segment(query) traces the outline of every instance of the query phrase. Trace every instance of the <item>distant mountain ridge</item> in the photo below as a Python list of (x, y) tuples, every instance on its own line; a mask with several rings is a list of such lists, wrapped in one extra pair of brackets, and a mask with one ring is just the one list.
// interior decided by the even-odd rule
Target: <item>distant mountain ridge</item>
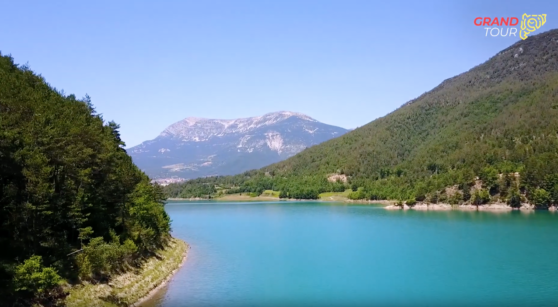
[(128, 151), (137, 165), (153, 178), (181, 177), (186, 179), (214, 175), (229, 175), (260, 167), (283, 160), (309, 147), (346, 133), (346, 129), (322, 123), (304, 114), (287, 111), (280, 111), (254, 117), (234, 119), (213, 119), (190, 117), (184, 119), (169, 126), (156, 138), (129, 149)]

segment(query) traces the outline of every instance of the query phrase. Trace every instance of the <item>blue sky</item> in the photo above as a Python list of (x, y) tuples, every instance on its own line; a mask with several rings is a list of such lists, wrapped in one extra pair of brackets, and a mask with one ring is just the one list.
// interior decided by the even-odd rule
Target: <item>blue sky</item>
[(167, 126), (186, 117), (231, 118), (255, 116), (274, 111), (285, 110), (302, 112), (326, 123), (348, 128), (356, 128), (387, 114), (406, 102), (433, 88), (444, 80), (480, 64), (519, 39), (512, 37), (485, 37), (485, 30), (472, 24), (475, 17), (519, 17), (523, 14), (547, 14), (547, 22), (537, 33), (558, 28), (558, 1), (326, 1), (286, 0), (220, 1), (0, 1), (0, 52), (12, 55), (17, 63), (27, 63), (53, 86), (80, 97), (89, 94), (97, 110), (107, 120), (114, 120), (121, 125), (121, 134), (129, 147), (155, 137)]

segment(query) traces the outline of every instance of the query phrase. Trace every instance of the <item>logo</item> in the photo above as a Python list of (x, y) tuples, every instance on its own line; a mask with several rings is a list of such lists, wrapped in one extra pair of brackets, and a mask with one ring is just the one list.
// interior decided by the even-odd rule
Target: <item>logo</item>
[(489, 26), (484, 28), (486, 30), (485, 35), (495, 37), (499, 36), (503, 37), (510, 36), (517, 36), (519, 33), (519, 37), (524, 40), (528, 37), (529, 34), (539, 29), (546, 21), (546, 14), (536, 15), (531, 15), (523, 14), (519, 31), (516, 26), (519, 24), (519, 18), (515, 17), (493, 17), (495, 18), (487, 17), (478, 17), (474, 19), (474, 26)]
[(523, 14), (522, 17), (520, 36), (524, 41), (532, 31), (533, 32), (538, 29), (543, 25), (545, 24), (546, 20), (546, 14), (538, 15), (531, 15)]

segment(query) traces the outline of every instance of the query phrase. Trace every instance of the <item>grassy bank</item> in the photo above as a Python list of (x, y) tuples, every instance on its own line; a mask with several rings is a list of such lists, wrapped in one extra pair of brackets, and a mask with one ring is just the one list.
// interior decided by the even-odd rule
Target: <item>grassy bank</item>
[(66, 306), (71, 307), (88, 307), (99, 306), (106, 307), (129, 306), (139, 301), (143, 298), (151, 294), (152, 290), (165, 283), (183, 263), (186, 256), (188, 245), (180, 239), (173, 238), (166, 248), (158, 252), (157, 257), (153, 257), (146, 262), (141, 269), (133, 270), (113, 278), (109, 283), (91, 284), (87, 283), (73, 287), (69, 290), (70, 294), (66, 299)]
[(279, 196), (279, 192), (277, 192), (270, 190), (266, 190), (265, 192), (258, 196), (251, 195), (248, 193), (226, 194), (222, 196), (214, 198), (219, 201), (275, 201), (280, 200)]
[(352, 191), (351, 189), (347, 189), (343, 192), (327, 192), (319, 194), (319, 198), (320, 200), (329, 201), (346, 201), (348, 200), (348, 196)]

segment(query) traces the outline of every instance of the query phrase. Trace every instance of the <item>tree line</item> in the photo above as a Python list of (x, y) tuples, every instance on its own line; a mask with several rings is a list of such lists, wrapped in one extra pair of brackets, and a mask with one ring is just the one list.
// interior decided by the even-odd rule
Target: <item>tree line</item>
[(85, 280), (95, 282), (109, 279), (117, 272), (142, 265), (142, 261), (163, 246), (169, 238), (170, 220), (164, 210), (164, 195), (161, 188), (150, 184), (150, 179), (135, 166), (126, 152), (116, 123), (104, 121), (101, 115), (96, 112), (89, 97), (78, 99), (73, 95), (67, 95), (51, 86), (40, 76), (34, 73), (26, 66), (16, 65), (11, 57), (0, 54), (0, 246), (0, 301), (6, 304), (30, 305), (35, 303), (50, 304), (64, 297), (62, 285), (73, 285)]

